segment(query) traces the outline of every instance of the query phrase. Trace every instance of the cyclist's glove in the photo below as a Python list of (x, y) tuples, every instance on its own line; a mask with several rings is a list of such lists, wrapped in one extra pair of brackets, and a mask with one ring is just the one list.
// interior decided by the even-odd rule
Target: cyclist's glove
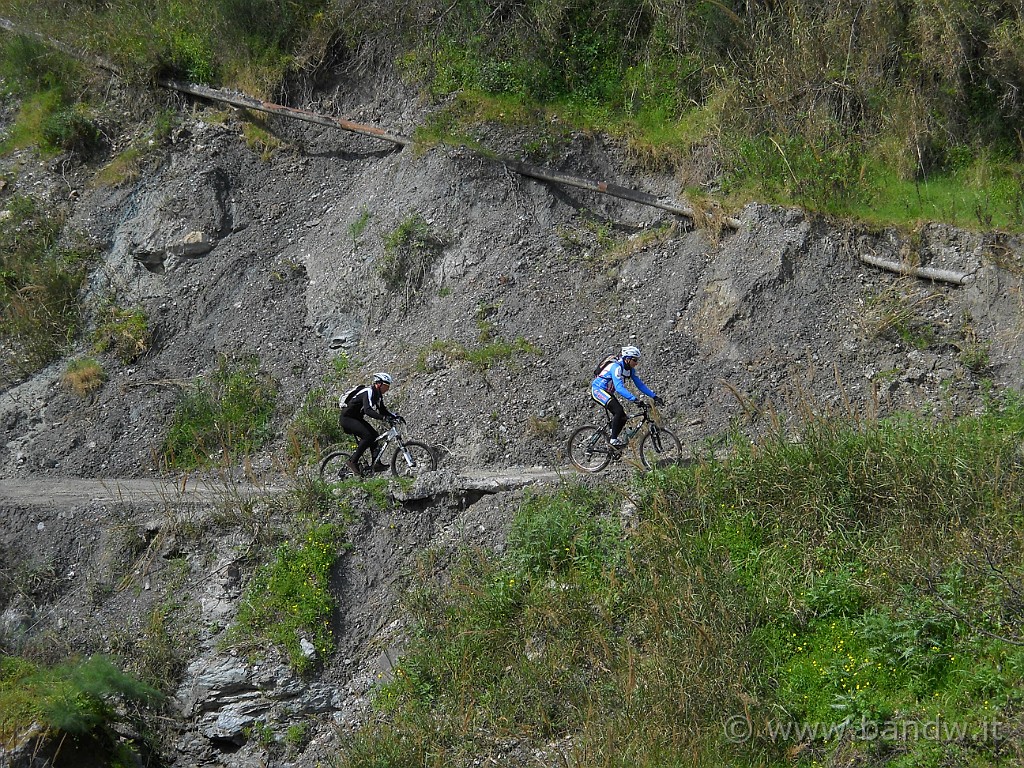
[(638, 408), (642, 410), (647, 410), (649, 406), (644, 400), (638, 398), (635, 402)]
[(406, 420), (402, 416), (398, 415), (396, 415), (393, 420), (396, 423), (405, 424)]
[(664, 405), (664, 400), (658, 396), (653, 397), (653, 402), (656, 406), (660, 406)]

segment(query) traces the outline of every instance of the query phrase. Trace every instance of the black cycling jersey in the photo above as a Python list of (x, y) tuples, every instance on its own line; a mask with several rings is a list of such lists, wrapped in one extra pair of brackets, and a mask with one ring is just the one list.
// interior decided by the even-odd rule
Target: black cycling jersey
[(371, 386), (366, 386), (361, 389), (342, 410), (341, 417), (346, 418), (362, 419), (366, 416), (379, 420), (393, 419), (397, 416), (387, 408), (382, 394)]

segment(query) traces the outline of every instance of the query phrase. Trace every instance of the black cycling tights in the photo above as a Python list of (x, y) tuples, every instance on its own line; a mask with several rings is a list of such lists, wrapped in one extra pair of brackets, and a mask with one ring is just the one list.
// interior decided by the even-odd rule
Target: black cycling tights
[(627, 422), (626, 412), (620, 402), (612, 395), (605, 406), (611, 415), (611, 438), (617, 438)]
[(378, 432), (373, 429), (367, 422), (361, 419), (346, 417), (340, 418), (340, 424), (343, 430), (347, 433), (356, 436), (358, 440), (357, 448), (351, 457), (353, 461), (357, 462), (366, 449), (370, 447), (378, 437)]

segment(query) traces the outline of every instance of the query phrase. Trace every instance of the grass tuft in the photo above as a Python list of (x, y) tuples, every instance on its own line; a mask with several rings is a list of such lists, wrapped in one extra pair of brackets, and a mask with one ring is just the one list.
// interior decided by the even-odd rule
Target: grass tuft
[(80, 358), (69, 363), (62, 377), (62, 383), (79, 397), (86, 398), (102, 387), (107, 379), (107, 375), (100, 363), (93, 358)]
[(341, 529), (336, 524), (324, 523), (309, 526), (298, 540), (282, 543), (277, 549), (271, 562), (259, 568), (247, 588), (231, 633), (231, 643), (249, 646), (258, 645), (260, 641), (269, 641), (283, 650), (291, 667), (301, 674), (307, 672), (334, 647), (330, 623), (335, 601), (330, 590), (331, 569), (340, 551)]

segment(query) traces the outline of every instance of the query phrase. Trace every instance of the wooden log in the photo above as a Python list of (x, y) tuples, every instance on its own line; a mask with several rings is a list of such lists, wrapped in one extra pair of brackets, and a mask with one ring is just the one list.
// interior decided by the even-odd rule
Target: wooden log
[[(498, 158), (498, 161), (519, 174), (541, 180), (573, 186), (632, 201), (664, 210), (695, 220), (700, 216), (694, 209), (663, 200), (653, 195), (602, 181), (596, 181), (580, 177), (573, 176), (556, 171), (531, 165), (523, 162), (505, 158)], [(741, 226), (738, 219), (727, 217), (722, 220), (729, 228), (737, 229)]]
[(868, 254), (861, 254), (859, 258), (864, 263), (899, 274), (961, 286), (966, 284), (970, 280), (971, 275), (954, 271), (927, 267), (919, 267), (899, 262), (890, 261)]
[(309, 110), (293, 108), (265, 101), (239, 93), (216, 89), (197, 84), (171, 80), (160, 81), (161, 86), (180, 92), (216, 101), (227, 103), (237, 107), (260, 111), (368, 136), (399, 145), (403, 147), (412, 145), (414, 141), (410, 138), (388, 132), (378, 127), (320, 114)]
[[(160, 82), (162, 86), (184, 93), (237, 106), (366, 135), (406, 147), (415, 143), (413, 139), (396, 134), (389, 133), (377, 127), (319, 114), (308, 110), (292, 108), (254, 98), (246, 95), (179, 81), (167, 80)], [(578, 177), (504, 157), (498, 157), (494, 159), (516, 173), (543, 181), (577, 187), (654, 207), (696, 220), (699, 215), (694, 209), (659, 199), (653, 195), (606, 182)], [(726, 225), (734, 229), (739, 228), (740, 222), (732, 217), (722, 220)]]

